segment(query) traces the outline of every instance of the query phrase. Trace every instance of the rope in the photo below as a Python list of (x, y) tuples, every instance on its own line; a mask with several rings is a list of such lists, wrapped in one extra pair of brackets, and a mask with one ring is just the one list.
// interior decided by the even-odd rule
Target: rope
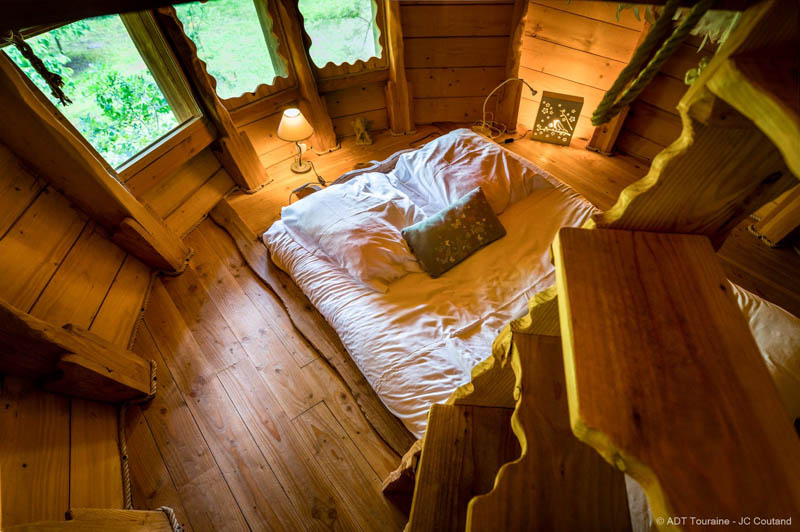
[(6, 41), (14, 45), (17, 49), (31, 64), (31, 65), (43, 79), (51, 90), (51, 94), (64, 106), (73, 103), (63, 92), (64, 81), (61, 76), (48, 70), (43, 62), (35, 53), (31, 47), (24, 39), (18, 31), (10, 30), (8, 34), (5, 38)]
[[(645, 68), (639, 71), (656, 46), (664, 37), (671, 26), (671, 22), (679, 3), (679, 0), (669, 0), (656, 24), (636, 51), (630, 63), (622, 71), (593, 114), (591, 123), (596, 126), (606, 123), (636, 98), (659, 71), (661, 67), (678, 49), (680, 45), (692, 29), (713, 4), (713, 0), (701, 0), (693, 6), (688, 15), (664, 42), (647, 64)], [(635, 79), (626, 89), (625, 87), (635, 74)]]
[[(134, 509), (132, 494), (130, 470), (129, 466), (127, 444), (125, 430), (125, 424), (128, 405), (139, 404), (149, 401), (156, 395), (157, 387), (157, 364), (154, 360), (150, 360), (150, 391), (146, 397), (125, 402), (120, 407), (118, 425), (118, 432), (119, 446), (121, 458), (121, 467), (123, 486), (123, 496), (124, 508), (130, 510)], [(166, 506), (162, 506), (156, 509), (163, 512), (167, 517), (173, 532), (184, 532), (185, 528), (179, 523), (173, 509)]]

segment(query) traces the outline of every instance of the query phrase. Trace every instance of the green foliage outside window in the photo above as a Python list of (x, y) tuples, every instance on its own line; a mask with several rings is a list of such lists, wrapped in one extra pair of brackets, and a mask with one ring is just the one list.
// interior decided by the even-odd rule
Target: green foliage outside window
[[(83, 20), (43, 33), (27, 41), (49, 70), (60, 75), (65, 83), (63, 91), (74, 102), (67, 106), (58, 106), (60, 110), (97, 151), (113, 166), (119, 166), (178, 125), (161, 91), (140, 56), (118, 16), (114, 15)], [(3, 49), (54, 104), (49, 87), (28, 62), (12, 45)]]
[(211, 0), (202, 3), (196, 2), (175, 5), (175, 9), (187, 35), (196, 44), (198, 57), (206, 63), (207, 70), (217, 81), (216, 93), (222, 98), (238, 97), (247, 92), (252, 92), (261, 84), (272, 84), (275, 77), (287, 75), (285, 61), (277, 55), (278, 42), (273, 37), (272, 22), (266, 15), (263, 3), (260, 17), (253, 0)]
[(320, 68), (330, 62), (336, 65), (344, 63), (354, 63), (358, 60), (365, 60), (382, 55), (379, 40), (379, 32), (375, 20), (377, 10), (375, 0), (299, 0), (299, 8), (304, 19), (304, 27), (312, 41), (310, 52), (313, 62)]

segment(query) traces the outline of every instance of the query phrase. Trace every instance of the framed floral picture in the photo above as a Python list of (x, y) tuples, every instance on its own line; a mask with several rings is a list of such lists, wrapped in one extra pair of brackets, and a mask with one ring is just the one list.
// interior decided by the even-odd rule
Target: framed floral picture
[(576, 127), (584, 101), (582, 97), (543, 91), (541, 100), (531, 136), (532, 139), (561, 145), (569, 145)]

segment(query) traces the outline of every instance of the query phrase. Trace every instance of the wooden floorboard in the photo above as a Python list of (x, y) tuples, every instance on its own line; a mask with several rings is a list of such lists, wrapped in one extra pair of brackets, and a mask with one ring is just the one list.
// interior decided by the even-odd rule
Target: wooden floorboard
[(399, 458), (365, 421), (351, 394), (336, 374), (298, 333), (281, 330), (292, 326), (281, 304), (246, 266), (229, 235), (210, 221), (204, 221), (186, 240), (196, 253), (183, 276), (155, 280), (134, 349), (139, 355), (157, 361), (159, 390), (152, 403), (130, 410), (127, 421), (135, 506), (146, 510), (170, 504), (193, 530), (228, 529), (401, 530), (407, 518), (383, 498), (379, 487), (383, 476), (396, 467)]

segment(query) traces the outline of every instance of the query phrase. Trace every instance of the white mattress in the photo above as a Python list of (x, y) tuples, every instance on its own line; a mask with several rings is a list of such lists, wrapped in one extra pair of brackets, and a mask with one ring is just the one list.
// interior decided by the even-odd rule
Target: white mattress
[[(493, 340), (504, 325), (525, 313), (528, 299), (554, 282), (554, 271), (550, 257), (550, 244), (561, 226), (581, 226), (594, 210), (593, 206), (570, 188), (537, 169), (530, 195), (507, 207), (499, 217), (507, 232), (506, 236), (482, 249), (438, 279), (433, 279), (423, 273), (412, 273), (393, 283), (386, 295), (370, 290), (354, 280), (322, 253), (312, 254), (296, 241), (279, 220), (263, 236), (276, 265), (289, 274), (336, 331), (348, 351), (384, 404), (418, 437), (422, 437), (430, 404), (444, 402), (458, 386), (468, 382), (473, 366), (490, 355)], [(402, 164), (388, 175), (407, 191), (421, 173), (408, 164)]]

